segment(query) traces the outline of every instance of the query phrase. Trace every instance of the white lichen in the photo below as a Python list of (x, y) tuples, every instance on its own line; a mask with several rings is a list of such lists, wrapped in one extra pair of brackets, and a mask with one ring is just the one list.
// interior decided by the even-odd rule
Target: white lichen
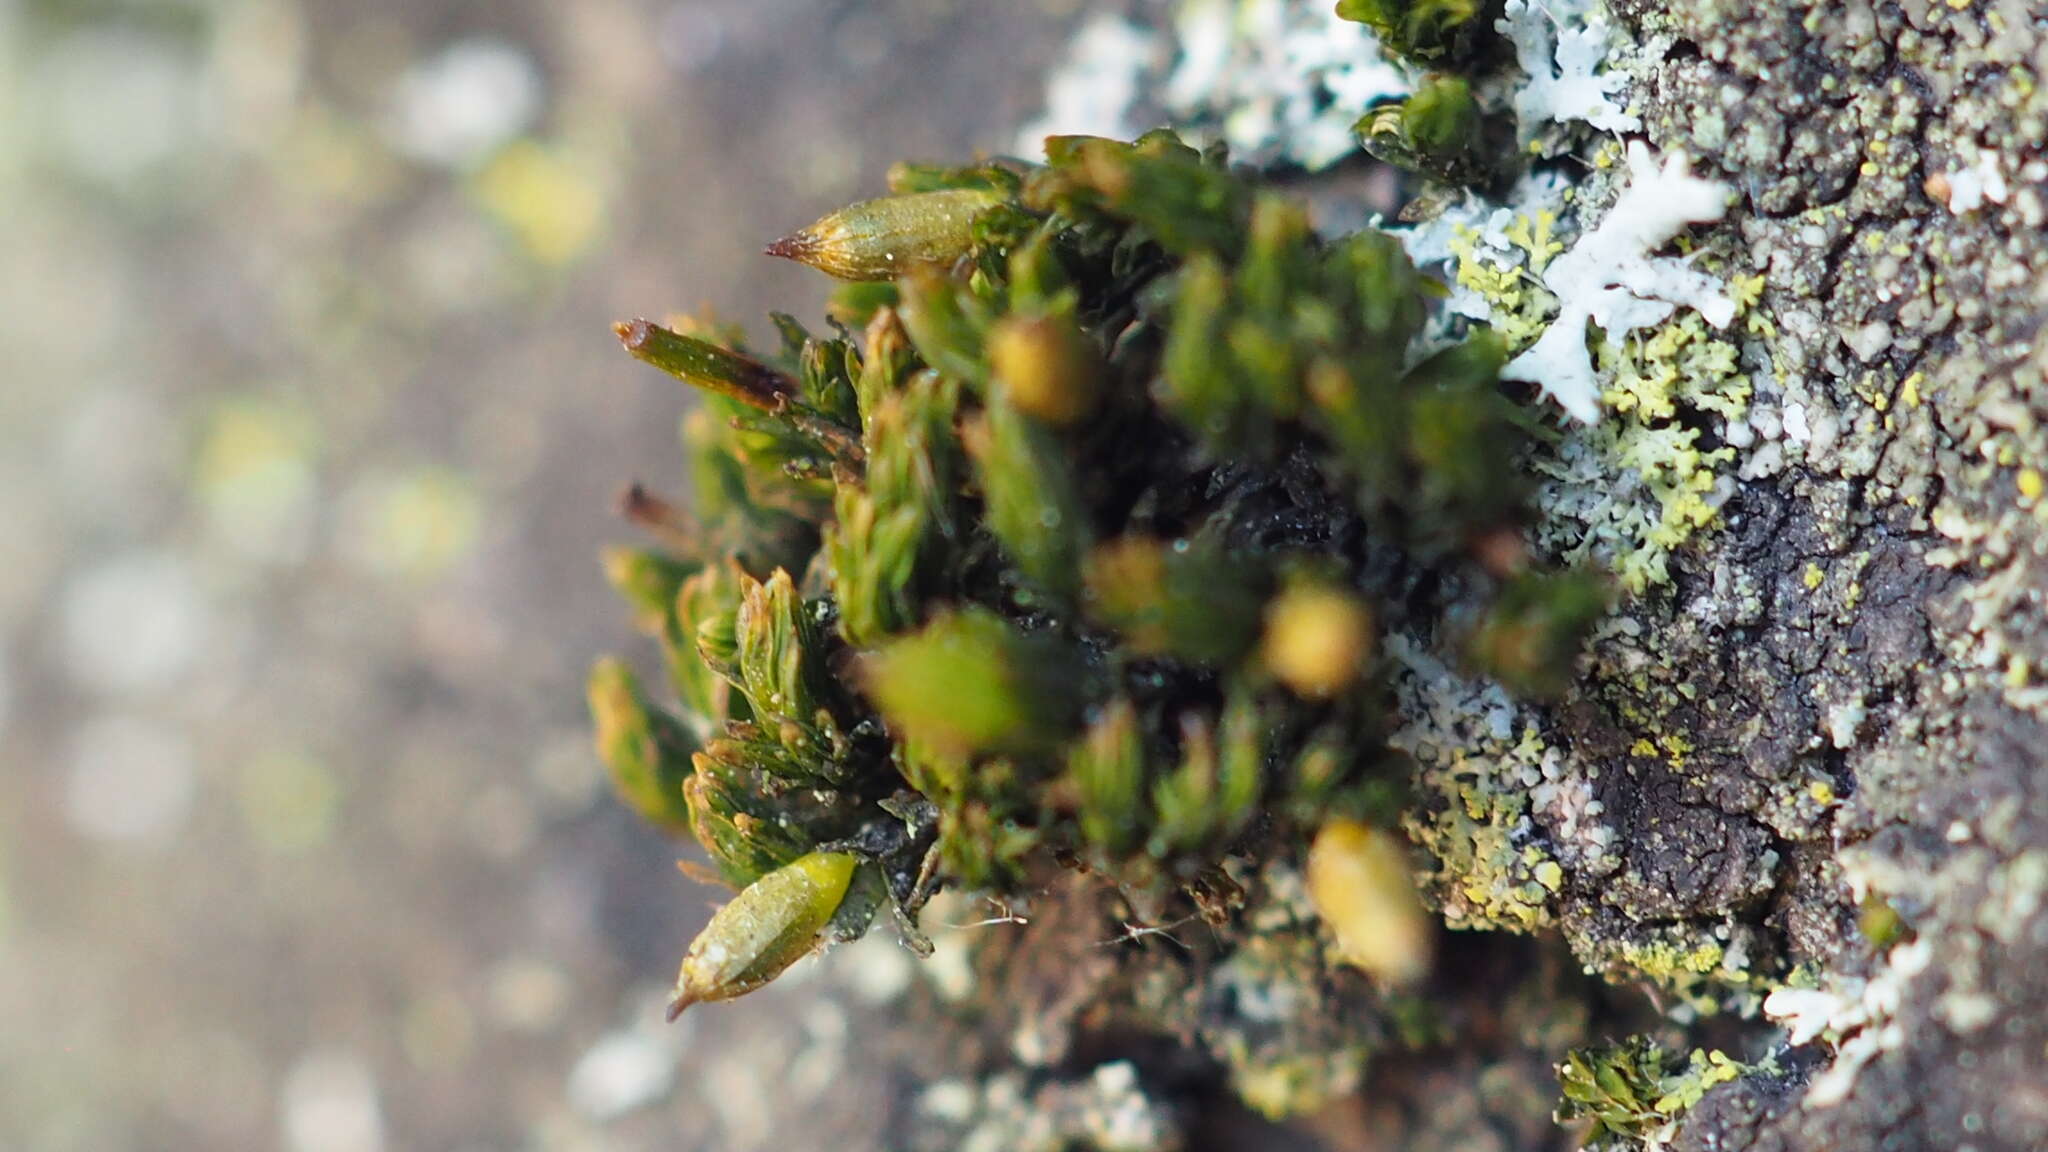
[[(1432, 267), (1449, 264), (1458, 253), (1461, 237), (1472, 236), (1480, 253), (1505, 268), (1526, 263), (1530, 253), (1510, 234), (1518, 218), (1531, 219), (1547, 214), (1555, 219), (1565, 210), (1566, 177), (1554, 170), (1536, 169), (1523, 173), (1499, 203), (1464, 190), (1428, 220), (1410, 225), (1396, 225), (1389, 228), (1417, 267)], [(1487, 319), (1486, 312), (1466, 313), (1477, 319)]]
[[(1404, 830), (1432, 862), (1419, 877), (1430, 900), (1448, 923), (1457, 928), (1491, 927), (1525, 932), (1548, 924), (1549, 906), (1565, 873), (1531, 810), (1539, 789), (1575, 775), (1559, 754), (1542, 739), (1535, 718), (1496, 683), (1461, 676), (1431, 647), (1417, 638), (1395, 633), (1386, 639), (1398, 725), (1389, 737), (1389, 745), (1406, 753), (1415, 764), (1417, 795), (1426, 798), (1404, 816)], [(1591, 865), (1612, 841), (1612, 834), (1597, 830), (1598, 802), (1552, 825), (1569, 828), (1571, 860)], [(1541, 792), (1541, 801), (1563, 810), (1575, 805), (1554, 786)]]
[(1155, 69), (1163, 53), (1159, 38), (1112, 14), (1102, 13), (1090, 18), (1070, 42), (1064, 60), (1048, 80), (1045, 113), (1020, 130), (1014, 148), (1023, 157), (1037, 157), (1046, 136), (1060, 134), (1102, 135), (1126, 139), (1138, 130), (1131, 120), (1147, 73)]
[(1964, 215), (1977, 211), (1988, 200), (2002, 205), (2007, 201), (2010, 191), (1997, 154), (1985, 150), (1977, 156), (1974, 164), (1946, 172), (1942, 177), (1947, 186), (1946, 203), (1952, 214)]
[(1046, 114), (1024, 131), (1016, 146), (1021, 155), (1035, 155), (1041, 137), (1056, 131), (1129, 137), (1157, 115), (1193, 139), (1222, 139), (1235, 157), (1256, 163), (1287, 162), (1315, 171), (1357, 150), (1353, 124), (1375, 103), (1412, 92), (1412, 77), (1386, 57), (1366, 26), (1336, 17), (1332, 0), (1184, 0), (1163, 32), (1144, 33), (1119, 17), (1100, 14), (1082, 27), (1049, 85)]
[(1558, 749), (1547, 749), (1539, 763), (1544, 781), (1534, 786), (1530, 792), (1536, 822), (1550, 833), (1559, 862), (1576, 875), (1604, 875), (1613, 872), (1620, 862), (1613, 850), (1618, 837), (1615, 828), (1601, 820), (1606, 805), (1596, 798), (1594, 783), (1598, 768), (1586, 770), (1568, 761)]
[(1611, 35), (1601, 4), (1594, 0), (1508, 0), (1495, 28), (1510, 41), (1528, 81), (1516, 91), (1513, 101), (1522, 142), (1526, 146), (1543, 123), (1579, 121), (1616, 134), (1638, 130), (1640, 121), (1611, 99), (1625, 88), (1628, 78), (1617, 72), (1602, 71)]
[(1820, 1038), (1835, 1045), (1835, 1061), (1810, 1080), (1803, 1103), (1809, 1108), (1828, 1108), (1846, 1099), (1861, 1069), (1879, 1053), (1900, 1046), (1904, 1040), (1904, 1026), (1897, 1018), (1907, 990), (1933, 959), (1932, 942), (1925, 939), (1893, 947), (1883, 970), (1869, 980), (1840, 979), (1823, 989), (1780, 988), (1772, 992), (1763, 1003), (1763, 1013), (1788, 1029), (1788, 1041), (1795, 1046)]
[(1589, 424), (1599, 419), (1600, 384), (1586, 343), (1585, 324), (1590, 320), (1601, 328), (1609, 345), (1617, 345), (1627, 333), (1662, 322), (1680, 305), (1694, 308), (1714, 327), (1725, 327), (1737, 310), (1717, 279), (1694, 269), (1686, 258), (1652, 256), (1689, 224), (1720, 220), (1727, 208), (1726, 186), (1693, 176), (1683, 153), (1671, 153), (1659, 167), (1642, 141), (1630, 141), (1627, 152), (1631, 182), (1599, 224), (1542, 271), (1543, 284), (1559, 299), (1559, 315), (1538, 341), (1506, 365), (1503, 377), (1537, 383), (1574, 417)]
[(1812, 437), (1804, 405), (1792, 401), (1784, 407), (1782, 418), (1785, 437), (1791, 442), (1797, 445), (1803, 445), (1809, 442)]
[(966, 1084), (924, 1111), (927, 1117), (949, 1122), (965, 1112), (971, 1125), (952, 1145), (966, 1152), (1050, 1152), (1073, 1147), (1097, 1148), (1109, 1152), (1167, 1152), (1182, 1145), (1171, 1105), (1149, 1097), (1132, 1064), (1118, 1060), (1100, 1065), (1085, 1079), (1038, 1082), (1013, 1069), (991, 1076), (978, 1092)]
[(1276, 154), (1313, 171), (1357, 150), (1353, 125), (1374, 102), (1408, 94), (1414, 87), (1402, 70), (1387, 61), (1371, 32), (1363, 25), (1341, 19), (1327, 0), (1190, 0), (1177, 26), (1183, 53), (1162, 94), (1167, 111), (1176, 123), (1219, 119), (1222, 137), (1235, 154), (1258, 157)]

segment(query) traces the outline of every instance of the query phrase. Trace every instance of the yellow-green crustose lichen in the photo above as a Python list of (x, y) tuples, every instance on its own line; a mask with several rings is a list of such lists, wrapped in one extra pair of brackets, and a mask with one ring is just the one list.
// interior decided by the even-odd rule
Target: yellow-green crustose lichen
[(1528, 932), (1551, 924), (1550, 902), (1562, 885), (1565, 871), (1532, 819), (1540, 785), (1557, 777), (1560, 759), (1499, 687), (1462, 679), (1406, 637), (1395, 637), (1387, 647), (1401, 668), (1394, 681), (1405, 722), (1390, 741), (1415, 761), (1417, 799), (1404, 820), (1405, 830), (1428, 857), (1422, 885), (1451, 927)]
[[(1591, 426), (1571, 426), (1533, 456), (1532, 465), (1543, 476), (1536, 502), (1540, 517), (1536, 542), (1576, 561), (1590, 558), (1609, 569), (1632, 594), (1668, 584), (1670, 555), (1714, 522), (1735, 481), (1736, 446), (1703, 446), (1700, 422), (1706, 416), (1719, 428), (1744, 419), (1753, 390), (1740, 361), (1740, 335), (1764, 320), (1752, 311), (1763, 289), (1762, 276), (1733, 278), (1730, 291), (1741, 326), (1715, 330), (1699, 312), (1686, 311), (1611, 346), (1597, 334), (1590, 336), (1602, 385), (1605, 414)], [(1564, 246), (1555, 239), (1556, 216), (1548, 207), (1513, 213), (1498, 233), (1507, 243), (1485, 243), (1478, 229), (1459, 225), (1449, 241), (1453, 286), (1482, 302), (1486, 322), (1504, 338), (1511, 356), (1531, 346), (1556, 315), (1557, 299), (1542, 283), (1541, 273)]]

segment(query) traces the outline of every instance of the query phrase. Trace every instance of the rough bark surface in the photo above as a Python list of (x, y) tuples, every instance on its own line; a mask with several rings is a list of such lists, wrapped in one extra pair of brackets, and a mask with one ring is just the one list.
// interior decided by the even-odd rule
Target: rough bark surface
[[(1685, 563), (1669, 617), (1655, 631), (1661, 666), (1695, 677), (1701, 705), (1686, 720), (1704, 751), (1691, 773), (1703, 803), (1692, 874), (1717, 844), (1754, 854), (1773, 834), (1740, 814), (1746, 794), (1805, 763), (1826, 773), (1844, 799), (1803, 844), (1787, 845), (1754, 917), (1796, 959), (1831, 974), (1860, 974), (1884, 964), (1854, 933), (1856, 896), (1884, 900), (1927, 952), (1892, 978), (1898, 997), (1852, 1074), (1852, 1040), (1832, 1060), (1847, 1087), (1822, 1093), (1804, 1076), (1752, 1078), (1711, 1092), (1681, 1128), (1681, 1148), (2035, 1148), (2048, 1141), (2048, 763), (2041, 673), (2048, 658), (2041, 467), (2048, 462), (2048, 393), (2037, 335), (2044, 304), (2044, 103), (2035, 83), (2048, 59), (2040, 6), (2028, 4), (1619, 4), (1645, 45), (1643, 108), (1649, 135), (1709, 163), (1743, 192), (1737, 225), (1747, 261), (1767, 275), (1763, 304), (1778, 330), (1768, 349), (1787, 401), (1804, 404), (1815, 435), (1801, 464), (1743, 485), (1722, 540)], [(2001, 194), (1972, 205), (1971, 172), (1997, 174)], [(1686, 900), (1739, 898), (1740, 887), (1709, 881)]]

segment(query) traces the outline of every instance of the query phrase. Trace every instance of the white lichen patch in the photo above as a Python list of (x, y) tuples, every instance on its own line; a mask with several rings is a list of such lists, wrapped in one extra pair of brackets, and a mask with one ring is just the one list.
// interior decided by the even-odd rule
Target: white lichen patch
[(1541, 272), (1542, 282), (1559, 300), (1559, 315), (1536, 343), (1511, 360), (1502, 372), (1506, 378), (1535, 382), (1574, 417), (1589, 424), (1599, 419), (1600, 383), (1586, 344), (1586, 322), (1597, 324), (1612, 347), (1628, 333), (1665, 321), (1681, 305), (1697, 310), (1713, 327), (1725, 327), (1737, 310), (1716, 279), (1696, 269), (1686, 259), (1652, 255), (1690, 224), (1720, 220), (1727, 208), (1726, 186), (1693, 176), (1683, 153), (1672, 153), (1658, 166), (1645, 143), (1630, 141), (1627, 153), (1631, 181), (1601, 222)]
[(1496, 203), (1466, 191), (1444, 206), (1442, 211), (1428, 220), (1391, 229), (1413, 262), (1423, 267), (1450, 263), (1472, 239), (1489, 254), (1498, 254), (1502, 267), (1519, 261), (1518, 247), (1510, 235), (1518, 220), (1547, 215), (1554, 219), (1563, 213), (1566, 179), (1556, 172), (1538, 170), (1524, 173), (1504, 198), (1504, 203)]
[[(1396, 231), (1418, 265), (1442, 269), (1450, 291), (1431, 340), (1454, 338), (1463, 319), (1489, 325), (1517, 355), (1505, 375), (1535, 381), (1580, 419), (1530, 461), (1541, 477), (1535, 540), (1550, 555), (1601, 563), (1634, 592), (1667, 582), (1669, 554), (1714, 519), (1734, 488), (1733, 464), (1744, 451), (1782, 456), (1776, 410), (1750, 423), (1748, 405), (1760, 381), (1743, 365), (1738, 335), (1722, 331), (1739, 315), (1749, 315), (1745, 336), (1765, 321), (1751, 310), (1764, 288), (1761, 277), (1736, 277), (1725, 285), (1681, 258), (1654, 255), (1690, 217), (1718, 214), (1725, 195), (1718, 185), (1691, 177), (1676, 160), (1659, 165), (1637, 144), (1632, 183), (1602, 220), (1567, 250), (1572, 202), (1563, 178), (1552, 174), (1526, 176), (1499, 206), (1468, 195), (1429, 222)], [(1607, 337), (1588, 346), (1586, 323), (1603, 323)], [(1702, 425), (1718, 432), (1722, 446), (1702, 447)], [(1621, 148), (1610, 143), (1595, 164), (1607, 168)], [(1603, 403), (1611, 418), (1596, 421)]]
[(1141, 129), (1132, 120), (1143, 85), (1168, 52), (1158, 37), (1113, 14), (1099, 13), (1085, 22), (1068, 47), (1062, 64), (1054, 70), (1047, 84), (1045, 112), (1020, 130), (1013, 148), (1021, 157), (1039, 157), (1046, 136), (1066, 134), (1100, 135), (1126, 139)]
[[(1689, 313), (1615, 347), (1602, 347), (1601, 374), (1612, 382), (1603, 393), (1613, 415), (1594, 425), (1575, 424), (1555, 446), (1536, 454), (1530, 463), (1540, 476), (1535, 541), (1549, 553), (1577, 562), (1594, 560), (1616, 574), (1627, 589), (1636, 592), (1668, 582), (1671, 553), (1713, 522), (1736, 486), (1732, 465), (1739, 453), (1731, 442), (1710, 449), (1700, 444), (1702, 418), (1719, 418), (1724, 429), (1745, 421), (1752, 381), (1739, 367), (1736, 344), (1712, 332), (1700, 316)], [(1774, 442), (1753, 450), (1756, 454), (1773, 450)]]
[(1235, 154), (1258, 156), (1274, 153), (1312, 170), (1326, 166), (1357, 149), (1352, 126), (1373, 103), (1412, 92), (1411, 78), (1384, 57), (1373, 34), (1363, 25), (1337, 17), (1330, 0), (1191, 0), (1183, 5), (1175, 28), (1182, 51), (1161, 95), (1167, 111), (1176, 122), (1220, 121), (1221, 136)]
[(1512, 44), (1527, 81), (1515, 93), (1513, 102), (1523, 145), (1527, 145), (1542, 124), (1578, 121), (1616, 134), (1638, 130), (1641, 121), (1613, 100), (1627, 86), (1627, 76), (1603, 70), (1612, 34), (1602, 5), (1596, 0), (1507, 0), (1496, 27)]
[(2010, 192), (1997, 152), (1985, 151), (1978, 155), (1974, 163), (1945, 173), (1937, 187), (1944, 191), (1946, 205), (1955, 215), (1965, 215), (1978, 211), (1987, 200), (2002, 205), (2006, 203)]
[(1333, 0), (1184, 0), (1161, 32), (1146, 32), (1115, 15), (1097, 15), (1082, 26), (1049, 84), (1046, 114), (1022, 131), (1015, 146), (1020, 155), (1035, 156), (1044, 135), (1069, 132), (1127, 137), (1162, 120), (1192, 139), (1222, 139), (1235, 157), (1259, 163), (1285, 162), (1316, 171), (1356, 151), (1353, 125), (1374, 103), (1411, 93), (1415, 84), (1406, 69), (1387, 60), (1369, 28), (1336, 16)]
[(1621, 862), (1614, 850), (1617, 839), (1616, 830), (1600, 818), (1605, 814), (1605, 804), (1596, 798), (1594, 784), (1598, 776), (1597, 766), (1578, 772), (1578, 767), (1552, 749), (1539, 764), (1544, 779), (1530, 790), (1536, 820), (1551, 836), (1559, 862), (1575, 874), (1604, 875), (1613, 872)]
[(1169, 1105), (1148, 1096), (1134, 1066), (1126, 1060), (1101, 1064), (1085, 1079), (1036, 1083), (1015, 1069), (995, 1074), (978, 1090), (964, 1082), (950, 1082), (936, 1098), (930, 1090), (919, 1103), (922, 1117), (951, 1125), (966, 1116), (969, 1124), (953, 1145), (965, 1152), (1049, 1152), (1072, 1147), (1098, 1148), (1108, 1152), (1166, 1152), (1181, 1145), (1180, 1129)]
[(1836, 1044), (1836, 1060), (1811, 1080), (1804, 1101), (1808, 1108), (1831, 1107), (1846, 1098), (1863, 1066), (1879, 1053), (1904, 1043), (1904, 1027), (1897, 1017), (1907, 989), (1929, 965), (1933, 956), (1932, 942), (1924, 939), (1893, 947), (1884, 969), (1870, 980), (1846, 979), (1823, 989), (1781, 988), (1772, 992), (1763, 1003), (1764, 1014), (1788, 1029), (1788, 1040), (1795, 1045), (1822, 1038)]

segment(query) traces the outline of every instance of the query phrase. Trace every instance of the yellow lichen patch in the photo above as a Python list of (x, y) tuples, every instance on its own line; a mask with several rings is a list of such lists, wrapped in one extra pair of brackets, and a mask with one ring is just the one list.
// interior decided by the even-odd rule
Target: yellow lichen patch
[(1428, 884), (1446, 921), (1454, 927), (1531, 931), (1550, 925), (1549, 891), (1538, 872), (1555, 861), (1539, 847), (1521, 844), (1527, 824), (1527, 792), (1488, 784), (1499, 769), (1459, 754), (1452, 762), (1425, 775), (1425, 786), (1435, 786), (1442, 798), (1441, 807), (1412, 809), (1403, 822), (1412, 839), (1434, 857), (1438, 865)]
[(1659, 738), (1659, 744), (1664, 752), (1666, 761), (1674, 768), (1682, 768), (1693, 749), (1691, 742), (1681, 735), (1674, 733), (1666, 733)]
[(554, 266), (567, 264), (588, 250), (603, 230), (605, 193), (571, 158), (530, 141), (519, 141), (507, 147), (475, 175), (470, 188), (485, 213), (508, 230), (536, 262)]
[(265, 558), (288, 558), (309, 545), (307, 530), (316, 484), (317, 424), (311, 413), (281, 399), (265, 396), (248, 396), (226, 402), (209, 417), (194, 464), (191, 482), (204, 502), (211, 526), (221, 539), (239, 551)]
[(1551, 259), (1565, 251), (1565, 245), (1553, 237), (1552, 229), (1556, 221), (1554, 213), (1544, 210), (1533, 215), (1518, 214), (1504, 231), (1506, 238), (1527, 253), (1529, 270), (1540, 275)]
[(1767, 280), (1762, 273), (1752, 275), (1731, 277), (1728, 283), (1728, 294), (1735, 303), (1739, 312), (1747, 312), (1760, 300)]
[(1621, 945), (1610, 968), (1646, 981), (1675, 994), (1699, 1010), (1712, 1010), (1718, 998), (1716, 987), (1745, 986), (1753, 980), (1750, 973), (1730, 961), (1728, 947), (1696, 930), (1663, 929), (1650, 938)]
[(483, 527), (482, 497), (471, 479), (448, 469), (427, 467), (416, 470), (366, 476), (348, 496), (343, 511), (343, 541), (348, 552), (366, 567), (383, 574), (424, 580), (441, 576), (471, 552)]
[(1661, 940), (1640, 946), (1623, 948), (1624, 959), (1647, 977), (1658, 982), (1665, 982), (1712, 972), (1720, 966), (1726, 954), (1723, 946), (1710, 940), (1689, 948), (1682, 948)]
[(1633, 756), (1646, 759), (1662, 759), (1673, 768), (1682, 768), (1693, 749), (1691, 743), (1681, 736), (1674, 734), (1664, 734), (1653, 740), (1648, 737), (1639, 737), (1631, 747), (1630, 751)]
[(1806, 589), (1810, 591), (1817, 590), (1825, 580), (1825, 573), (1818, 564), (1809, 562), (1802, 576), (1802, 581)]
[(1493, 328), (1513, 352), (1531, 345), (1548, 325), (1556, 300), (1531, 271), (1538, 270), (1563, 247), (1550, 238), (1551, 214), (1539, 213), (1533, 224), (1528, 217), (1517, 217), (1506, 232), (1509, 241), (1517, 246), (1518, 254), (1481, 248), (1479, 233), (1466, 226), (1457, 229), (1449, 244), (1455, 260), (1453, 275), (1457, 285), (1478, 295), (1487, 303)]
[[(1747, 414), (1752, 388), (1739, 366), (1737, 345), (1690, 312), (1614, 347), (1599, 342), (1599, 367), (1610, 383), (1605, 392), (1609, 417), (1581, 432), (1591, 453), (1568, 453), (1557, 463), (1539, 458), (1534, 465), (1549, 478), (1538, 504), (1551, 518), (1539, 528), (1539, 537), (1575, 562), (1591, 558), (1605, 562), (1631, 593), (1668, 582), (1668, 556), (1717, 519), (1722, 474), (1737, 456), (1734, 447), (1701, 448), (1697, 416), (1708, 415), (1736, 422)], [(1611, 470), (1617, 467), (1635, 473), (1627, 498), (1617, 498)], [(1754, 298), (1757, 289), (1738, 286), (1737, 301)]]

